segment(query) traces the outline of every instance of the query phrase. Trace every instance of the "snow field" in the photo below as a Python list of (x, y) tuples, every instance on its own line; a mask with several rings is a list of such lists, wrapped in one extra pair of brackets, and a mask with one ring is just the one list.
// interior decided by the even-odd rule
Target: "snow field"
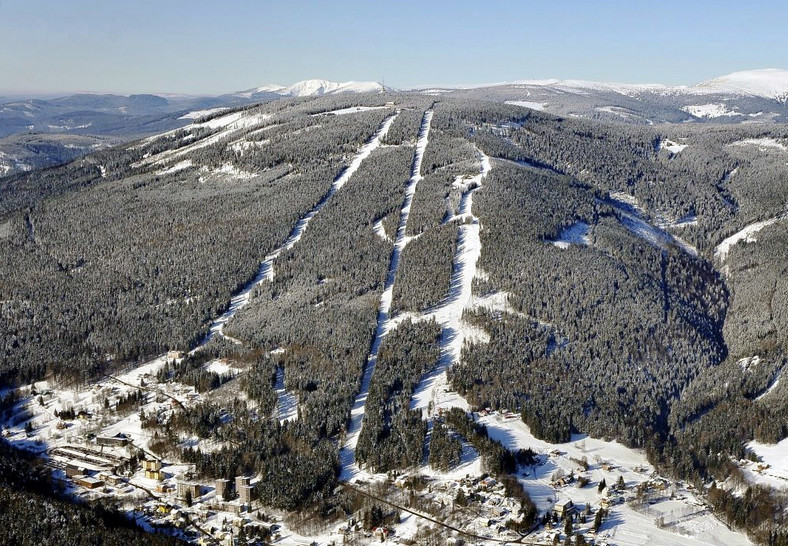
[(530, 101), (513, 100), (505, 101), (505, 105), (506, 104), (528, 108), (533, 110), (542, 111), (546, 108), (547, 104), (538, 102)]
[(749, 146), (756, 147), (763, 152), (774, 151), (788, 152), (788, 147), (784, 142), (784, 141), (773, 138), (750, 138), (731, 143), (729, 146)]
[(665, 139), (660, 142), (660, 150), (666, 150), (674, 155), (679, 153), (688, 147), (688, 144), (680, 144), (675, 142), (668, 139)]
[(710, 119), (720, 117), (729, 117), (743, 115), (734, 110), (730, 110), (724, 103), (710, 103), (712, 104), (694, 105), (685, 106), (680, 109), (697, 118), (705, 118)]
[(568, 249), (571, 245), (588, 246), (591, 244), (589, 234), (590, 226), (586, 222), (578, 221), (562, 231), (557, 240), (549, 242), (560, 249)]

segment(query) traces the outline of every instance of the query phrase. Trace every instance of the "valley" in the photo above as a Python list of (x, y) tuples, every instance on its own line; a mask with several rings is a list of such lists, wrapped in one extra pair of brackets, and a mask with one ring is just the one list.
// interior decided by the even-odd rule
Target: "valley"
[[(788, 293), (783, 269), (786, 129), (775, 123), (712, 126), (644, 125), (560, 115), (528, 108), (513, 91), (505, 102), (483, 99), (474, 90), (447, 94), (378, 92), (296, 97), (195, 114), (182, 127), (87, 155), (63, 166), (0, 180), (0, 311), (2, 318), (3, 436), (10, 445), (37, 455), (67, 496), (112, 504), (146, 528), (198, 543), (227, 543), (240, 533), (263, 543), (550, 544), (564, 540), (600, 544), (753, 544), (784, 533), (784, 479), (779, 446), (786, 434), (784, 336)], [(739, 207), (728, 207), (720, 183)], [(733, 507), (749, 502), (745, 518)]]

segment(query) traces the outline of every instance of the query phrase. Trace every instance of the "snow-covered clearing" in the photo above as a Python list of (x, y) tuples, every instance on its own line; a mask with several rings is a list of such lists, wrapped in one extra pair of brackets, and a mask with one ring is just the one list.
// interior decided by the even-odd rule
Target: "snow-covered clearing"
[(595, 111), (611, 114), (618, 116), (625, 119), (645, 119), (648, 124), (652, 126), (653, 122), (647, 119), (640, 115), (635, 113), (630, 110), (626, 108), (615, 106), (605, 106), (603, 107), (596, 107)]
[(624, 208), (633, 213), (639, 214), (643, 214), (645, 211), (636, 198), (628, 193), (617, 191), (613, 191), (609, 193), (610, 199), (614, 202), (614, 206), (620, 209)]
[(374, 135), (359, 151), (350, 163), (334, 181), (325, 196), (308, 212), (299, 220), (284, 243), (268, 255), (261, 263), (256, 276), (244, 287), (232, 297), (228, 309), (212, 323), (209, 332), (203, 340), (192, 352), (196, 351), (204, 346), (216, 335), (223, 335), (223, 330), (228, 321), (242, 308), (249, 302), (251, 293), (255, 286), (264, 282), (273, 280), (274, 273), (273, 264), (277, 257), (283, 252), (293, 247), (300, 239), (314, 216), (320, 211), (336, 192), (342, 188), (358, 169), (362, 163), (381, 143), (382, 138), (386, 135), (391, 125), (398, 114), (398, 112), (385, 119)]
[(247, 151), (264, 147), (270, 143), (269, 139), (257, 141), (258, 140), (248, 140), (245, 138), (234, 142), (229, 145), (229, 148), (238, 153), (242, 155)]
[(206, 371), (214, 373), (221, 376), (232, 376), (236, 375), (242, 371), (239, 368), (233, 367), (227, 362), (223, 360), (217, 359), (211, 361), (207, 363), (205, 367)]
[(277, 395), (277, 403), (276, 412), (280, 424), (289, 421), (297, 419), (298, 415), (298, 399), (296, 395), (286, 390), (284, 368), (278, 367), (276, 373), (275, 391)]
[(247, 180), (258, 176), (254, 173), (240, 169), (231, 163), (226, 163), (214, 170), (210, 171), (211, 174), (242, 180)]
[(739, 147), (743, 146), (756, 147), (760, 150), (766, 152), (773, 150), (784, 152), (788, 152), (788, 147), (784, 141), (773, 138), (752, 138), (738, 141), (729, 144), (729, 146), (735, 146)]
[(228, 108), (223, 107), (219, 107), (221, 108), (216, 108), (192, 111), (179, 117), (178, 119), (183, 120), (196, 120), (206, 116), (219, 113), (227, 109)]
[(734, 110), (729, 109), (725, 103), (712, 103), (711, 104), (695, 105), (690, 105), (682, 107), (681, 110), (682, 110), (697, 118), (706, 118), (708, 119), (720, 117), (725, 117), (740, 116), (742, 114)]
[(732, 247), (741, 242), (753, 243), (757, 241), (756, 234), (765, 228), (786, 217), (783, 215), (779, 216), (747, 225), (743, 229), (724, 239), (714, 250), (714, 257), (721, 262), (725, 261)]
[(672, 223), (667, 227), (680, 228), (697, 225), (698, 221), (697, 216), (693, 214), (688, 214)]
[(189, 168), (193, 166), (193, 163), (191, 159), (186, 159), (170, 166), (164, 169), (159, 170), (156, 174), (161, 175), (166, 175), (175, 173)]
[(564, 229), (555, 241), (547, 241), (561, 249), (566, 249), (573, 245), (586, 246), (590, 245), (590, 238), (588, 234), (590, 227), (586, 222), (578, 221)]
[(375, 234), (383, 240), (388, 242), (392, 242), (392, 240), (386, 232), (383, 223), (383, 219), (378, 219), (380, 220), (375, 221), (373, 225), (373, 230)]
[(694, 213), (690, 213), (678, 218), (669, 214), (665, 214), (657, 213), (654, 224), (658, 228), (663, 230), (674, 229), (680, 229), (697, 225), (698, 223), (698, 218)]
[(528, 108), (533, 110), (542, 111), (546, 108), (547, 104), (538, 102), (530, 101), (514, 100), (505, 101), (506, 104)]
[(620, 220), (622, 224), (634, 234), (659, 248), (665, 249), (669, 246), (676, 246), (693, 256), (698, 256), (697, 249), (693, 246), (679, 238), (658, 228), (647, 223), (647, 222), (636, 216), (625, 212), (621, 212)]
[(662, 139), (659, 146), (660, 150), (666, 150), (674, 155), (679, 153), (689, 146), (686, 144), (680, 144), (675, 142), (668, 139)]
[[(509, 302), (509, 293), (504, 291), (498, 291), (481, 295), (473, 295), (470, 304), (470, 308), (474, 310), (483, 309), (495, 313), (505, 313), (524, 317), (524, 315), (513, 308)], [(479, 278), (482, 276), (477, 274), (475, 278)]]
[(763, 483), (780, 490), (788, 490), (788, 437), (776, 444), (765, 444), (754, 441), (750, 442), (747, 447), (762, 459), (764, 464), (760, 464), (756, 463), (747, 465), (745, 473), (749, 480), (758, 483)]
[(370, 383), (376, 366), (379, 348), (383, 338), (389, 329), (389, 313), (393, 294), (393, 290), (401, 254), (407, 244), (406, 229), (413, 198), (418, 184), (422, 179), (421, 168), (424, 152), (427, 146), (433, 112), (430, 108), (423, 116), (414, 154), (411, 176), (405, 188), (405, 197), (401, 209), (394, 247), (391, 257), (383, 292), (380, 299), (375, 335), (363, 374), (359, 392), (356, 397), (352, 409), (346, 438), (340, 450), (341, 480), (350, 482), (358, 473), (358, 467), (355, 462), (355, 451), (362, 425)]
[(387, 106), (354, 106), (330, 111), (322, 112), (316, 114), (312, 114), (312, 116), (333, 115), (345, 115), (368, 111), (374, 110), (387, 109)]

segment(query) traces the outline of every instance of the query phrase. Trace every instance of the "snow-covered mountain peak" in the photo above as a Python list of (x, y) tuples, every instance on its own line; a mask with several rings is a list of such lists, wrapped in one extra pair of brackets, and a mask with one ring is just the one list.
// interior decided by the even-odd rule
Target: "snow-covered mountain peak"
[(351, 93), (382, 93), (387, 89), (381, 83), (370, 81), (357, 81), (339, 82), (317, 79), (311, 79), (298, 82), (289, 86), (284, 86), (273, 84), (264, 85), (254, 89), (240, 92), (235, 94), (249, 99), (258, 94), (276, 94), (284, 96), (304, 97), (309, 96), (317, 96), (330, 94)]
[(351, 81), (339, 83), (326, 80), (313, 79), (299, 82), (281, 91), (282, 94), (293, 96), (311, 96), (329, 94), (350, 93), (383, 92), (385, 89), (381, 83), (369, 81)]
[(788, 100), (788, 70), (776, 69), (762, 69), (737, 72), (716, 78), (697, 84), (695, 88), (723, 93), (746, 94), (784, 101)]
[(275, 84), (268, 84), (255, 88), (254, 90), (255, 93), (278, 93), (286, 89), (286, 86)]

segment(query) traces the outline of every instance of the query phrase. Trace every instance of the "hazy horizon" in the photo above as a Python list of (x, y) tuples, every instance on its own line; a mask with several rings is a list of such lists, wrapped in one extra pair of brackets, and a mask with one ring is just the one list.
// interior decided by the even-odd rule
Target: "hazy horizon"
[(788, 38), (781, 23), (788, 18), (788, 6), (771, 0), (754, 9), (737, 2), (696, 2), (673, 11), (619, 1), (593, 3), (571, 2), (550, 6), (510, 1), (482, 3), (465, 0), (450, 3), (405, 1), (393, 6), (358, 1), (261, 3), (193, 1), (110, 3), (93, 0), (76, 0), (67, 3), (48, 0), (0, 0), (0, 96), (60, 95), (81, 92), (126, 94), (149, 93), (217, 95), (273, 83), (287, 85), (307, 79), (383, 81), (390, 87), (404, 89), (436, 85), (458, 87), (530, 79), (566, 79), (674, 85), (689, 85), (736, 71), (766, 68), (788, 68)]

